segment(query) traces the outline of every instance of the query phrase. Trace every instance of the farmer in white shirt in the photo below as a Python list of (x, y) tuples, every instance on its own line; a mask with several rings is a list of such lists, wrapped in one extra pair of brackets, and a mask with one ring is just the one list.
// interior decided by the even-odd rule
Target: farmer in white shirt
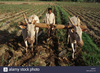
[[(52, 14), (52, 8), (48, 8), (48, 13), (46, 13), (45, 18), (45, 23), (54, 25), (55, 23), (55, 16), (53, 12)], [(48, 37), (50, 37), (50, 33), (53, 31), (50, 32), (50, 29), (48, 29)], [(53, 29), (52, 28), (52, 30), (53, 30)]]

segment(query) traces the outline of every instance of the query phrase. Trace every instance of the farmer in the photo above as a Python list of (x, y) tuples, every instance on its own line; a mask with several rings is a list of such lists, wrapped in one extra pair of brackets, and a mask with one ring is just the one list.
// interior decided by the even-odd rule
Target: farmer
[[(46, 13), (45, 18), (45, 23), (48, 24), (54, 25), (55, 23), (55, 16), (53, 12), (52, 14), (52, 8), (48, 8), (48, 13)], [(52, 34), (53, 28), (52, 29), (48, 28), (48, 37), (50, 37), (51, 32)]]

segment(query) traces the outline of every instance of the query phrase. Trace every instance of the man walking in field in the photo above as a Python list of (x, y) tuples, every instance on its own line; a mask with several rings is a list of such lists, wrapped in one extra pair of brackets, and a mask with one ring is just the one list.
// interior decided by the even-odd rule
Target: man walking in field
[[(53, 25), (55, 24), (55, 16), (53, 12), (52, 14), (52, 8), (48, 8), (48, 13), (46, 13), (45, 18), (45, 23)], [(48, 28), (48, 37), (50, 37), (50, 33), (52, 33), (53, 27), (52, 29)], [(50, 32), (50, 30), (51, 30), (51, 31)]]

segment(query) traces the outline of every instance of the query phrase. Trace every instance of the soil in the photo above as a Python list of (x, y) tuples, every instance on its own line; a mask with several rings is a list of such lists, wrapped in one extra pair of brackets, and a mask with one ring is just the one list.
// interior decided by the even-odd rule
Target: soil
[[(79, 65), (77, 66), (81, 65), (80, 66), (84, 65), (84, 63), (81, 58), (81, 49), (79, 48), (76, 54), (76, 56), (74, 60), (72, 60), (71, 55), (71, 51), (72, 51), (69, 47), (65, 53), (63, 49), (63, 51), (59, 51), (59, 49), (60, 47), (61, 49), (60, 44), (58, 41), (58, 37), (57, 37), (54, 35), (49, 38), (49, 41), (47, 41), (47, 36), (43, 37), (45, 35), (41, 35), (39, 38), (39, 40), (38, 45), (35, 45), (34, 43), (34, 49), (32, 52), (29, 46), (28, 52), (25, 52), (24, 42), (22, 39), (22, 34), (21, 36), (15, 37), (12, 39), (11, 39), (8, 41), (6, 46), (4, 45), (2, 45), (1, 49), (4, 49), (6, 47), (5, 51), (2, 52), (2, 55), (0, 55), (0, 64), (1, 64), (0, 66), (68, 66), (68, 65), (72, 66)], [(61, 55), (59, 57), (59, 54), (63, 54)], [(69, 54), (71, 56), (66, 56)]]

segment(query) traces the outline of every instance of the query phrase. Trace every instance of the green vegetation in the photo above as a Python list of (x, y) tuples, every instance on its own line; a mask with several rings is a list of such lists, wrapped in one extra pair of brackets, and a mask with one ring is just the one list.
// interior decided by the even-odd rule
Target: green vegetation
[[(64, 46), (64, 43), (66, 43), (66, 30), (62, 29), (57, 29), (56, 32), (56, 36), (60, 37), (59, 38), (59, 42), (60, 41), (62, 46)], [(59, 7), (60, 6), (55, 6), (56, 16), (56, 22), (58, 25), (62, 23), (61, 19), (62, 19), (62, 17), (66, 15), (64, 12), (61, 18), (61, 14)]]
[(2, 61), (1, 65), (3, 65), (4, 61), (4, 54), (2, 57)]
[(63, 20), (64, 20), (64, 24), (67, 25), (68, 21), (68, 18), (69, 14), (60, 6), (58, 6), (60, 11), (61, 11)]
[(39, 61), (37, 60), (35, 60), (33, 64), (35, 66), (39, 65)]
[(100, 54), (99, 56), (100, 52), (100, 48), (99, 50), (98, 47), (95, 45), (97, 44), (94, 44), (92, 40), (87, 34), (83, 33), (83, 37), (84, 45), (82, 49), (82, 57), (85, 63), (85, 65), (90, 66), (100, 66)]
[(56, 20), (57, 24), (61, 24), (61, 19), (59, 10), (57, 6), (55, 6), (56, 16)]
[[(61, 23), (67, 25), (68, 21), (68, 18), (69, 14), (67, 13), (66, 12), (64, 9), (59, 6), (57, 6), (59, 10), (61, 17), (60, 16)], [(60, 41), (62, 41), (63, 45), (67, 43), (67, 30), (63, 29), (59, 29), (60, 33), (59, 35), (60, 37)], [(57, 18), (59, 18), (58, 16)], [(65, 47), (66, 47), (66, 46), (65, 45)]]

